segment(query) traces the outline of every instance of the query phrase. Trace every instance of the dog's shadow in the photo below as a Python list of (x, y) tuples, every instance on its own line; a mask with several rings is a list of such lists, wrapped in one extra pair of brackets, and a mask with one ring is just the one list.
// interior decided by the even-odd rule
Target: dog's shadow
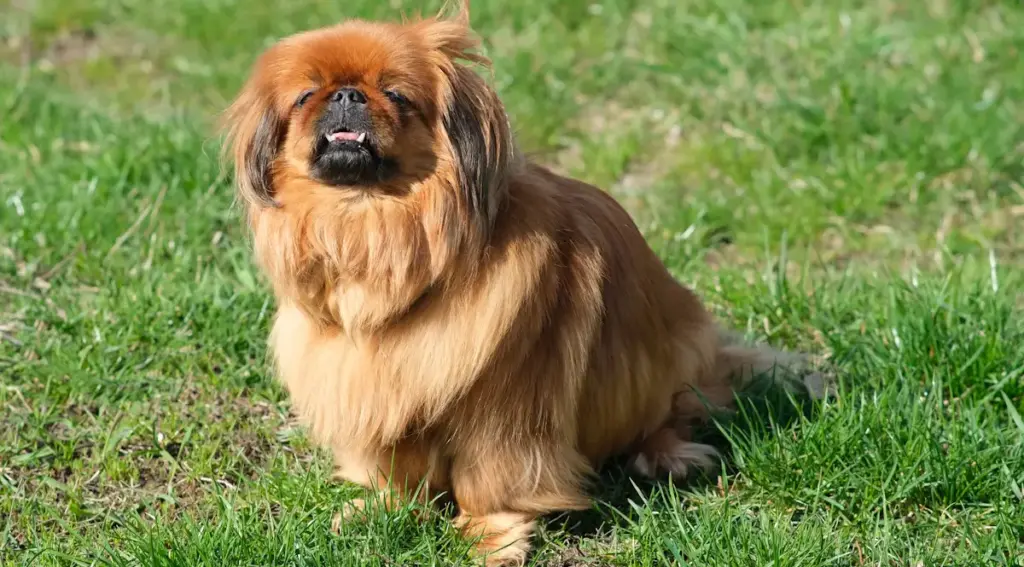
[[(742, 439), (746, 442), (756, 442), (771, 435), (773, 431), (788, 427), (802, 418), (811, 418), (819, 399), (833, 395), (831, 391), (824, 392), (818, 387), (803, 386), (799, 388), (787, 387), (768, 377), (762, 380), (756, 380), (737, 395), (737, 402), (735, 411), (715, 413), (711, 421), (695, 429), (693, 441), (713, 446), (720, 452), (725, 472), (731, 475), (737, 471), (733, 463), (733, 440)], [(550, 516), (547, 521), (547, 532), (559, 532), (571, 538), (590, 539), (606, 532), (608, 527), (624, 518), (636, 517), (636, 507), (641, 507), (658, 488), (669, 482), (685, 490), (699, 490), (716, 484), (719, 479), (717, 474), (698, 473), (683, 479), (651, 479), (631, 473), (626, 466), (626, 459), (617, 459), (603, 467), (592, 489), (592, 495), (596, 505), (584, 511), (562, 513)]]

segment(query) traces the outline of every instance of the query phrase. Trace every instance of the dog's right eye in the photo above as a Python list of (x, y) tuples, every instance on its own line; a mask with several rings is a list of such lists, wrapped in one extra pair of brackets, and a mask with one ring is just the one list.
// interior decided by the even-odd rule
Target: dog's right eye
[(295, 108), (301, 108), (311, 97), (315, 91), (311, 90), (307, 90), (302, 93), (295, 103)]
[(398, 92), (394, 90), (385, 90), (384, 92), (385, 96), (389, 99), (395, 104), (399, 106), (407, 106), (411, 103), (405, 96)]

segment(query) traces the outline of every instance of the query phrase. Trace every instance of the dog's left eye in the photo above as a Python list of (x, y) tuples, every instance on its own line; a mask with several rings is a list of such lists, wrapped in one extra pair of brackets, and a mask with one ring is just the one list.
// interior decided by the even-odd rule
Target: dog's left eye
[(401, 106), (405, 106), (409, 105), (409, 100), (399, 92), (392, 90), (385, 90), (384, 93), (391, 101), (397, 105)]
[(308, 90), (303, 92), (295, 102), (295, 108), (301, 108), (311, 97), (315, 91), (311, 90)]

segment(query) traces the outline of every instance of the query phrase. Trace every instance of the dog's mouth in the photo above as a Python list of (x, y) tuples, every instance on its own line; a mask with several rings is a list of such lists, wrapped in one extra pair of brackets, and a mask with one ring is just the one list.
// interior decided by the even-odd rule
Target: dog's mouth
[(337, 186), (371, 185), (381, 182), (393, 173), (393, 162), (380, 156), (372, 133), (357, 127), (333, 125), (323, 129), (316, 144), (311, 165), (311, 175), (322, 183)]
[(357, 126), (343, 125), (333, 125), (321, 129), (321, 133), (314, 150), (315, 158), (319, 159), (336, 154), (350, 154), (353, 158), (358, 154), (370, 159), (377, 159), (378, 154), (372, 133)]
[(367, 142), (367, 133), (365, 132), (351, 130), (343, 128), (338, 130), (325, 134), (325, 138), (328, 144), (332, 145), (337, 144), (341, 147), (341, 145), (365, 145)]
[(357, 124), (343, 124), (328, 125), (320, 129), (320, 137), (316, 144), (315, 153), (320, 157), (335, 153), (357, 153), (376, 159), (378, 155), (374, 137), (371, 132)]

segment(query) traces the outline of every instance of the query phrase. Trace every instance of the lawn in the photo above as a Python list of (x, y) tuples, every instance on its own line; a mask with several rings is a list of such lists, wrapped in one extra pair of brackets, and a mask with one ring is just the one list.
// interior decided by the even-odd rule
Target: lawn
[[(740, 412), (705, 432), (730, 447), (720, 474), (676, 484), (633, 482), (616, 466), (604, 472), (591, 512), (548, 517), (536, 538), (535, 565), (849, 566), (1024, 565), (1024, 6), (1016, 0), (516, 0), (475, 0), (472, 18), (494, 62), (493, 80), (506, 103), (523, 147), (543, 163), (606, 188), (627, 206), (675, 275), (695, 288), (722, 319), (752, 338), (814, 353), (838, 369), (838, 397), (807, 403), (769, 389), (743, 393)], [(330, 481), (330, 462), (292, 421), (284, 393), (269, 372), (264, 345), (274, 300), (253, 265), (228, 176), (216, 160), (220, 142), (212, 122), (237, 90), (258, 50), (285, 34), (352, 16), (384, 18), (436, 10), (437, 2), (206, 0), (0, 0), (0, 565), (216, 566), (465, 564), (466, 545), (438, 514), (418, 523), (410, 510), (377, 512), (332, 534), (331, 515), (359, 491)]]

